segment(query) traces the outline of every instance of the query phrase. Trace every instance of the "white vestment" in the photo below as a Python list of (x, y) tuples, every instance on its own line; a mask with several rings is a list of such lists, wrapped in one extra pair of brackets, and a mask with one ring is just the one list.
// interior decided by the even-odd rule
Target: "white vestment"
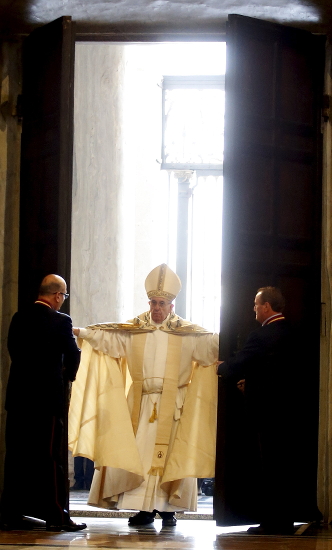
[[(150, 318), (148, 324), (154, 328), (142, 336), (144, 344), (141, 356), (142, 385), (140, 397), (140, 406), (135, 441), (140, 461), (141, 477), (137, 477), (139, 466), (134, 473), (130, 466), (119, 467), (119, 462), (114, 468), (112, 458), (106, 464), (98, 459), (89, 498), (89, 504), (102, 507), (151, 511), (155, 509), (161, 511), (197, 510), (197, 488), (196, 477), (213, 477), (214, 448), (217, 379), (214, 364), (218, 355), (218, 335), (195, 330), (174, 336), (167, 328), (168, 317), (162, 325), (156, 325)], [(166, 364), (169, 356), (170, 337), (175, 341), (177, 369), (177, 387), (172, 407), (172, 422), (166, 460), (163, 469), (153, 468), (155, 447), (158, 429), (161, 398), (163, 394)], [(133, 371), (138, 360), (137, 345), (138, 335), (128, 330), (108, 330), (87, 328), (80, 331), (80, 335), (95, 351), (118, 360), (126, 358), (130, 372), (135, 382)], [(73, 454), (89, 454), (76, 445), (78, 436), (74, 429), (70, 430), (69, 439)], [(196, 453), (195, 447), (200, 436), (196, 430), (201, 430), (201, 437), (209, 439), (209, 444), (203, 443), (205, 448)], [(205, 413), (208, 426), (199, 424), (201, 420), (199, 413), (195, 416), (196, 404)], [(128, 409), (132, 412), (134, 396), (133, 385), (128, 395)], [(182, 414), (185, 409), (187, 391), (189, 397), (187, 406), (188, 411), (182, 427)], [(126, 489), (114, 495), (116, 485)], [(193, 371), (197, 372), (196, 389), (193, 377)], [(208, 396), (210, 404), (206, 406), (204, 394)], [(75, 382), (73, 386), (73, 400), (77, 399), (75, 395)], [(70, 407), (75, 409), (76, 403), (72, 403)], [(83, 395), (80, 389), (77, 394)], [(88, 456), (96, 460), (96, 456)]]

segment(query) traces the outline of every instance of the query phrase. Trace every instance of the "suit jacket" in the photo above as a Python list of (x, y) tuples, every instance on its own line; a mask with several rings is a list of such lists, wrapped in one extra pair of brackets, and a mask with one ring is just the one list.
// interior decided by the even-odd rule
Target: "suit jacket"
[(10, 324), (8, 339), (8, 348), (12, 362), (8, 382), (5, 407), (7, 411), (12, 411), (23, 415), (32, 412), (48, 413), (59, 416), (63, 416), (64, 379), (74, 381), (80, 360), (80, 351), (73, 336), (71, 318), (67, 315), (54, 310), (43, 304), (35, 303), (29, 308), (15, 313)]
[(234, 382), (245, 377), (245, 396), (249, 412), (261, 427), (268, 426), (270, 430), (274, 424), (280, 427), (284, 421), (289, 423), (294, 383), (294, 362), (293, 349), (294, 345), (289, 325), (286, 320), (278, 320), (261, 327), (251, 332), (242, 350), (218, 367), (218, 373), (228, 380), (234, 378)]

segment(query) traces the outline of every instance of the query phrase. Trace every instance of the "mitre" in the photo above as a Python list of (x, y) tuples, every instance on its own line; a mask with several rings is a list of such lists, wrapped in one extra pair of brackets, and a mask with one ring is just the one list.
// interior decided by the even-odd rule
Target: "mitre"
[(146, 278), (145, 283), (145, 287), (148, 297), (150, 298), (154, 296), (163, 297), (171, 301), (173, 301), (181, 290), (181, 281), (177, 274), (170, 269), (166, 264), (162, 264), (158, 266), (151, 271)]

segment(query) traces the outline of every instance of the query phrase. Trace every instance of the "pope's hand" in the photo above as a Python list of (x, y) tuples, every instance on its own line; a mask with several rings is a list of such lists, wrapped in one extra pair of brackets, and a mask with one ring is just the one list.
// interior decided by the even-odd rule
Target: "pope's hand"
[(80, 329), (78, 328), (73, 327), (73, 334), (78, 337), (80, 332)]

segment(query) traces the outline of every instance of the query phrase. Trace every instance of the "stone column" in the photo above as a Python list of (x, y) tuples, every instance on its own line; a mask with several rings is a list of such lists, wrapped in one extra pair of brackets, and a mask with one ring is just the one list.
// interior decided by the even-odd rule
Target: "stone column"
[(176, 271), (182, 282), (182, 288), (176, 300), (176, 311), (179, 316), (186, 318), (187, 289), (188, 251), (188, 239), (189, 207), (189, 202), (192, 195), (192, 191), (190, 185), (194, 172), (190, 170), (181, 170), (173, 172), (178, 181), (178, 211), (177, 234), (177, 248)]

